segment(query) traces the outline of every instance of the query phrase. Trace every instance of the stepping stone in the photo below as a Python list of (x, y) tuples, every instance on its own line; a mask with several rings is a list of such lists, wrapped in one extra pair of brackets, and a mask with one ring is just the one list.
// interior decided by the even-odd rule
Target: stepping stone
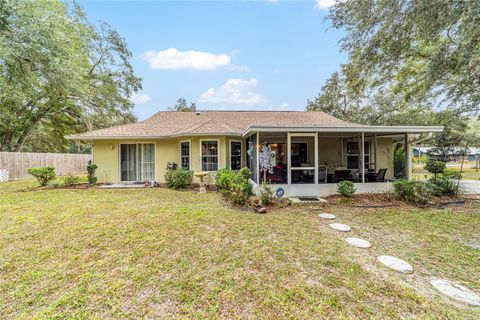
[(475, 306), (480, 306), (480, 296), (474, 292), (463, 286), (458, 284), (453, 283), (447, 280), (440, 279), (430, 280), (430, 284), (441, 293), (460, 302), (470, 305)]
[(382, 256), (377, 257), (377, 259), (380, 263), (389, 268), (401, 273), (412, 273), (413, 271), (413, 267), (408, 263), (400, 259), (393, 256), (386, 255), (382, 255)]
[(360, 238), (352, 237), (348, 237), (350, 238), (346, 238), (347, 243), (348, 243), (353, 246), (360, 248), (369, 248), (371, 247), (371, 243), (368, 241)]
[(352, 229), (349, 226), (341, 223), (333, 223), (329, 224), (330, 227), (331, 228), (338, 231), (344, 232), (348, 232)]
[(325, 219), (331, 220), (336, 219), (336, 216), (334, 214), (326, 213), (322, 213), (318, 215), (320, 216), (318, 217)]

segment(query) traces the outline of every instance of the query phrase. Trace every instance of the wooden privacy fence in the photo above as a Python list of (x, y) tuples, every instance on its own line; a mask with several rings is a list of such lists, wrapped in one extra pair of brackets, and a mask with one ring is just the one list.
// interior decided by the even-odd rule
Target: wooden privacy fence
[(51, 166), (55, 167), (56, 174), (58, 175), (75, 174), (86, 173), (86, 167), (89, 160), (92, 160), (92, 154), (71, 154), (49, 153), (35, 153), (13, 152), (0, 152), (0, 169), (7, 169), (9, 173), (9, 180), (19, 180), (32, 178), (32, 176), (27, 173), (28, 168)]

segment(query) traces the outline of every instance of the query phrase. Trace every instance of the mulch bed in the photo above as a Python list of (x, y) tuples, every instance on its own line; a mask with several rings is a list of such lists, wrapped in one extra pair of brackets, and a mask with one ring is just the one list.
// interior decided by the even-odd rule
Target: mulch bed
[[(391, 194), (358, 194), (360, 195), (355, 195), (350, 198), (346, 198), (339, 195), (333, 195), (325, 198), (328, 202), (329, 205), (349, 206), (359, 208), (381, 208), (392, 207), (405, 208), (415, 206), (397, 199)], [(433, 198), (429, 204), (417, 207), (432, 208), (437, 208), (442, 209), (451, 206), (460, 206), (472, 201), (479, 201), (480, 199), (475, 197), (461, 197), (443, 197)]]

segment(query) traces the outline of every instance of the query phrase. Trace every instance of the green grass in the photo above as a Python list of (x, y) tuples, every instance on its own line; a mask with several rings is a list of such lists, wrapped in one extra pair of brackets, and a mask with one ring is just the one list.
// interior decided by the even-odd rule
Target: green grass
[[(454, 305), (442, 299), (423, 283), (431, 275), (441, 275), (461, 282), (480, 292), (479, 269), (480, 251), (465, 244), (479, 240), (479, 205), (473, 205), (465, 209), (427, 212), (413, 208), (401, 210), (393, 209), (383, 211), (355, 209), (339, 206), (329, 208), (354, 228), (353, 234), (365, 236), (375, 245), (370, 251), (361, 251), (350, 247), (343, 241), (343, 235), (333, 232), (317, 216), (318, 210), (291, 207), (265, 215), (222, 207), (216, 193), (200, 194), (162, 189), (101, 190), (26, 190), (26, 186), (34, 182), (11, 182), (0, 185), (0, 318), (70, 319), (147, 318), (218, 318), (233, 319), (256, 318), (410, 318), (478, 318), (480, 313), (476, 310)], [(376, 253), (393, 253), (412, 262), (418, 271), (413, 275), (398, 275), (377, 266), (374, 261)]]

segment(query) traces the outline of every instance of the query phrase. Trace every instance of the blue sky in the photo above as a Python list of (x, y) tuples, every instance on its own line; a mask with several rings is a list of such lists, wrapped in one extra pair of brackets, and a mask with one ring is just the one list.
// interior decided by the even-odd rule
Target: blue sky
[(332, 28), (324, 18), (328, 11), (327, 7), (335, 0), (301, 1), (258, 1), (81, 1), (90, 21), (95, 22), (100, 20), (108, 22), (125, 38), (133, 54), (132, 63), (138, 76), (143, 77), (143, 90), (133, 98), (136, 104), (134, 112), (142, 120), (156, 112), (173, 106), (178, 98), (182, 97), (191, 102), (196, 102), (199, 109), (256, 110), (304, 110), (307, 99), (315, 98), (325, 80), (347, 59), (346, 53), (340, 52), (338, 42), (343, 33)]

